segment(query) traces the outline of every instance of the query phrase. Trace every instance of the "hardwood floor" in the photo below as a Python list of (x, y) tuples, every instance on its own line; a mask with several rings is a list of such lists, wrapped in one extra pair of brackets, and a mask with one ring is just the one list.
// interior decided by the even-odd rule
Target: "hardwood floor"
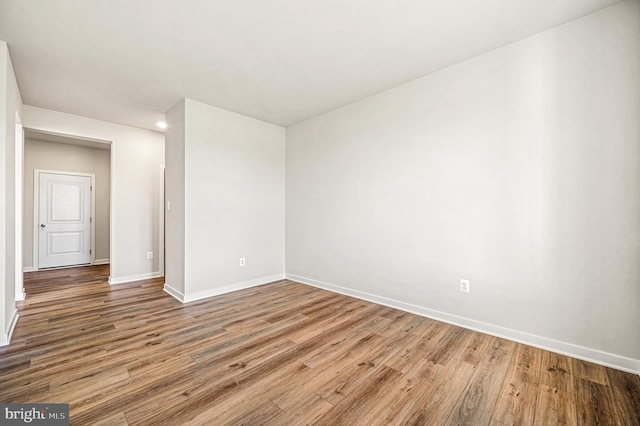
[(70, 403), (71, 424), (211, 424), (284, 425), (315, 424), (510, 425), (585, 424), (640, 425), (640, 377), (614, 370), (289, 281), (283, 281), (184, 305), (162, 292), (163, 278), (109, 287), (107, 265), (25, 274), (26, 301), (19, 308), (20, 316), (11, 345), (0, 349), (0, 402)]

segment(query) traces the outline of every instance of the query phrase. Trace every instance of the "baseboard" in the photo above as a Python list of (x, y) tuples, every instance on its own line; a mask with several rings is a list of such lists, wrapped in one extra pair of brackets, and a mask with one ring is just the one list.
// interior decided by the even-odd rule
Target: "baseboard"
[(640, 360), (626, 357), (557, 340), (467, 318), (388, 298), (335, 285), (293, 274), (286, 274), (286, 278), (294, 281), (364, 300), (390, 307), (472, 330), (521, 343), (556, 353), (591, 362), (616, 369), (640, 375)]
[(33, 272), (37, 271), (37, 268), (33, 266), (25, 266), (27, 267), (23, 267), (23, 273), (29, 272)]
[(26, 297), (26, 292), (25, 294), (24, 287), (21, 292), (16, 293), (15, 299), (17, 301), (15, 302), (24, 301)]
[(281, 280), (285, 278), (285, 274), (277, 274), (258, 278), (211, 289), (191, 294), (187, 294), (183, 295), (183, 303), (187, 303), (211, 297), (236, 291), (258, 286)]
[(142, 274), (113, 278), (115, 277), (109, 277), (109, 284), (114, 285), (128, 283), (148, 279), (157, 278), (163, 275), (159, 272), (155, 272)]
[(163, 289), (164, 291), (179, 301), (183, 303), (184, 303), (184, 294), (181, 292), (175, 289), (165, 282)]
[(9, 345), (16, 325), (19, 317), (17, 310), (14, 310), (14, 311), (11, 322), (9, 326), (7, 334), (2, 334), (0, 337), (0, 347), (3, 346)]
[(110, 259), (95, 259), (92, 264), (93, 265), (97, 265), (110, 264)]

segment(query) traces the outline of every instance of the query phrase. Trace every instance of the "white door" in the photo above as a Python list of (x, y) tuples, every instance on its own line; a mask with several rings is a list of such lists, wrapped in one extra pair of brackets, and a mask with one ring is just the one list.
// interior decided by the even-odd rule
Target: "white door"
[(39, 173), (39, 182), (39, 268), (47, 268), (85, 264), (89, 264), (91, 260), (91, 177), (46, 173)]

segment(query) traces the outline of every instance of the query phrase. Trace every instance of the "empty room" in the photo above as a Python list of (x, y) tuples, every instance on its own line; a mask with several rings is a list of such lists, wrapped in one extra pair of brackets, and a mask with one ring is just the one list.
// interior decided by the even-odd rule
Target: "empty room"
[(334, 1), (0, 0), (0, 424), (168, 425), (640, 425), (640, 0)]

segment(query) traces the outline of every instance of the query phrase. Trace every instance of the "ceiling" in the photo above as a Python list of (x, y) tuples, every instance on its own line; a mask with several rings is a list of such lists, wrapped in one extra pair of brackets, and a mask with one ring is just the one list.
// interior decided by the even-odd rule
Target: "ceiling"
[(564, 23), (618, 2), (614, 0), (315, 0), (29, 0), (0, 0), (0, 39), (8, 43), (23, 100), (26, 104), (150, 129), (173, 106), (186, 97), (280, 125), (286, 126), (412, 80), (455, 63)]

